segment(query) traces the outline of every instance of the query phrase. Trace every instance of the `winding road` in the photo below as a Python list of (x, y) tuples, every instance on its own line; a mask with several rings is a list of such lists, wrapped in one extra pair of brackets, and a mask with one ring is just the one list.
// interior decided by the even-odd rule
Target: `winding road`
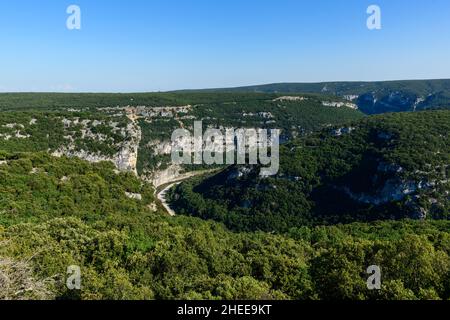
[(166, 197), (166, 195), (169, 190), (176, 185), (180, 184), (183, 181), (178, 181), (180, 182), (174, 182), (169, 184), (156, 194), (158, 199), (161, 203), (164, 208), (170, 216), (175, 216), (176, 214), (174, 210), (169, 206)]
[(194, 177), (211, 173), (218, 171), (218, 169), (214, 169), (212, 170), (207, 170), (195, 172), (190, 172), (185, 174), (178, 177), (172, 181), (170, 181), (165, 184), (158, 187), (155, 192), (157, 198), (161, 203), (164, 208), (170, 216), (176, 216), (176, 212), (169, 206), (166, 196), (168, 191), (173, 187), (181, 183), (186, 180)]

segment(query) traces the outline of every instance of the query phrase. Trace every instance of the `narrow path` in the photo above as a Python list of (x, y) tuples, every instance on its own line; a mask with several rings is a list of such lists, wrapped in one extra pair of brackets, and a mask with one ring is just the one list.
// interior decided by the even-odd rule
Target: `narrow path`
[(160, 191), (157, 195), (158, 200), (159, 200), (164, 208), (170, 216), (174, 216), (176, 215), (175, 211), (171, 208), (170, 207), (167, 202), (166, 195), (169, 190), (176, 185), (180, 184), (183, 181), (179, 181), (179, 182), (172, 183), (168, 185)]
[(218, 169), (212, 169), (214, 170), (207, 170), (195, 172), (190, 172), (184, 175), (179, 176), (178, 178), (163, 185), (157, 188), (155, 192), (157, 198), (161, 203), (164, 208), (170, 216), (176, 216), (176, 212), (169, 206), (166, 196), (168, 191), (173, 187), (180, 184), (181, 183), (186, 180), (194, 177), (211, 173), (218, 171)]

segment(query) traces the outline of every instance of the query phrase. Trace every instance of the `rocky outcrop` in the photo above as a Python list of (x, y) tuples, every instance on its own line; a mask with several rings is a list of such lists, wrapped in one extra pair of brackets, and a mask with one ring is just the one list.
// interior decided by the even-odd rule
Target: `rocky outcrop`
[(272, 100), (273, 102), (284, 101), (301, 101), (308, 100), (308, 98), (300, 96), (282, 96), (277, 98), (276, 98)]
[(116, 157), (115, 162), (116, 165), (119, 170), (130, 171), (134, 172), (137, 176), (137, 165), (138, 151), (139, 145), (141, 138), (141, 130), (137, 123), (132, 122), (127, 127), (127, 131), (129, 135), (129, 140), (124, 143)]
[(348, 102), (325, 101), (321, 101), (323, 106), (332, 107), (338, 108), (345, 107), (356, 110), (358, 109), (358, 106), (356, 104)]
[(151, 173), (147, 179), (148, 180), (156, 187), (169, 183), (178, 179), (181, 177), (181, 172), (182, 168), (178, 165), (171, 165), (166, 169), (158, 171)]
[(253, 169), (252, 167), (238, 166), (240, 167), (235, 167), (235, 168), (231, 170), (227, 176), (227, 182), (241, 178), (248, 175), (248, 174), (252, 173)]
[(73, 126), (81, 125), (83, 129), (81, 129), (81, 139), (89, 139), (95, 141), (106, 142), (119, 151), (112, 155), (106, 155), (100, 152), (94, 152), (78, 147), (74, 142), (73, 136), (69, 134), (65, 137), (68, 142), (56, 150), (52, 152), (52, 156), (62, 157), (60, 156), (76, 157), (93, 163), (105, 161), (113, 162), (119, 171), (131, 171), (137, 175), (137, 161), (139, 144), (141, 139), (141, 130), (137, 123), (133, 122), (128, 123), (125, 128), (118, 128), (116, 123), (110, 121), (108, 124), (112, 133), (118, 133), (124, 138), (120, 141), (108, 140), (105, 134), (97, 133), (92, 133), (92, 128), (104, 123), (96, 120), (92, 121), (88, 120), (79, 121), (79, 119), (62, 119), (65, 128), (69, 129)]
[(30, 135), (26, 134), (22, 134), (22, 130), (26, 129), (25, 128), (24, 124), (11, 123), (10, 124), (6, 124), (1, 127), (8, 129), (6, 133), (0, 133), (0, 138), (1, 138), (6, 141), (7, 141), (14, 138), (19, 139), (25, 139), (30, 138)]
[(143, 199), (141, 194), (137, 193), (135, 193), (125, 192), (125, 195), (129, 198), (134, 200), (138, 200), (141, 201)]
[(146, 146), (151, 149), (152, 149), (155, 155), (170, 155), (172, 150), (172, 142), (170, 141), (164, 141), (156, 140), (151, 142)]
[(346, 187), (340, 188), (352, 199), (358, 202), (377, 206), (399, 201), (405, 201), (404, 203), (409, 212), (409, 217), (413, 219), (425, 219), (429, 212), (418, 203), (421, 197), (428, 197), (428, 200), (432, 206), (438, 205), (438, 201), (431, 196), (435, 192), (437, 187), (449, 183), (445, 176), (445, 169), (440, 179), (431, 179), (426, 176), (430, 173), (421, 172), (422, 177), (416, 177), (416, 179), (402, 175), (405, 171), (404, 168), (396, 164), (382, 162), (378, 165), (377, 172), (373, 180), (377, 180), (379, 176), (389, 177), (384, 182), (381, 187), (375, 189), (373, 193), (353, 192), (350, 187)]
[(353, 127), (342, 127), (344, 128), (333, 129), (331, 133), (333, 136), (338, 137), (336, 136), (341, 136), (346, 134), (350, 134), (351, 132), (355, 130), (355, 128)]
[(344, 187), (343, 189), (347, 195), (355, 201), (368, 204), (379, 205), (385, 204), (390, 202), (403, 200), (406, 196), (414, 194), (418, 189), (417, 184), (412, 181), (404, 181), (395, 178), (387, 180), (382, 188), (376, 192), (372, 194), (364, 193), (358, 193), (352, 192), (350, 188)]

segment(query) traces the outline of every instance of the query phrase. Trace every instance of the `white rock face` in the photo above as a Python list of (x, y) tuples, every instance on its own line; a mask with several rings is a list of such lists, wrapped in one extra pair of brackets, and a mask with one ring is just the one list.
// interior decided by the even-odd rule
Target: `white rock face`
[(371, 195), (363, 193), (353, 193), (349, 188), (344, 188), (344, 191), (354, 200), (364, 203), (378, 205), (385, 204), (394, 201), (398, 201), (403, 200), (406, 196), (414, 194), (418, 190), (416, 183), (413, 181), (402, 181), (399, 179), (389, 179), (384, 185), (382, 189), (375, 194)]
[(118, 154), (116, 158), (115, 164), (119, 170), (128, 171), (133, 171), (137, 176), (137, 171), (136, 169), (137, 165), (138, 151), (139, 145), (141, 138), (142, 133), (140, 128), (137, 124), (133, 122), (127, 126), (127, 132), (129, 133), (130, 141), (124, 143)]
[(332, 131), (332, 135), (337, 137), (345, 134), (349, 134), (355, 130), (357, 129), (353, 127), (342, 127), (344, 128), (340, 128), (333, 130)]
[(345, 107), (356, 110), (358, 109), (358, 106), (356, 104), (348, 102), (324, 101), (322, 101), (322, 105), (325, 106), (338, 108)]
[(415, 172), (423, 177), (408, 178), (403, 176), (404, 168), (397, 164), (381, 162), (376, 170), (382, 175), (388, 173), (393, 175), (383, 183), (383, 185), (373, 192), (354, 192), (347, 187), (342, 189), (349, 197), (358, 202), (375, 205), (381, 205), (395, 201), (406, 201), (405, 203), (409, 209), (411, 218), (416, 219), (425, 219), (428, 213), (426, 209), (422, 207), (418, 199), (426, 197), (431, 204), (437, 205), (438, 201), (433, 198), (433, 193), (436, 192), (438, 186), (445, 185), (449, 181), (446, 177), (446, 165), (443, 168), (437, 167), (437, 170), (443, 169), (441, 179), (436, 179), (428, 177), (431, 172)]
[(6, 141), (7, 141), (13, 138), (21, 139), (25, 139), (30, 138), (30, 135), (25, 135), (21, 133), (21, 130), (25, 129), (24, 124), (10, 123), (2, 126), (3, 127), (11, 130), (7, 133), (0, 133), (0, 138), (1, 138)]
[[(109, 161), (114, 163), (118, 170), (123, 171), (131, 171), (137, 175), (137, 161), (139, 144), (141, 139), (141, 128), (133, 121), (127, 125), (127, 127), (120, 130), (121, 135), (126, 139), (119, 146), (119, 151), (113, 156), (107, 156), (100, 153), (99, 152), (95, 153), (84, 150), (77, 150), (73, 142), (72, 136), (66, 136), (67, 144), (62, 146), (51, 154), (54, 156), (61, 157), (61, 156), (76, 157), (93, 163), (105, 161)], [(91, 122), (90, 120), (84, 120), (80, 123), (85, 127), (81, 130), (82, 135), (82, 139), (88, 138), (98, 141), (106, 141), (105, 135), (101, 134), (93, 134), (87, 126), (89, 124), (95, 127), (103, 123), (99, 121), (95, 120)], [(61, 120), (66, 128), (70, 128), (72, 124), (76, 125), (81, 122), (77, 119), (73, 120), (63, 119)], [(111, 122), (108, 124), (112, 127), (112, 131), (119, 131), (115, 123)]]
[(52, 153), (52, 156), (59, 157), (65, 156), (70, 157), (77, 157), (84, 160), (94, 163), (105, 161), (113, 161), (113, 159), (102, 155), (100, 154), (96, 154), (88, 152), (89, 151), (82, 150), (74, 151), (76, 150), (71, 150), (70, 147), (62, 147)]
[(344, 98), (345, 99), (349, 101), (353, 101), (359, 98), (359, 96), (357, 95), (345, 95)]
[(165, 141), (155, 140), (148, 144), (147, 147), (151, 148), (156, 155), (167, 155), (171, 154), (172, 148), (173, 143), (169, 141)]
[(11, 129), (17, 128), (24, 129), (24, 125), (23, 124), (11, 123), (9, 124), (7, 124), (3, 125), (3, 127)]
[(130, 106), (119, 108), (121, 107), (111, 108), (110, 107), (104, 108), (99, 108), (100, 111), (111, 112), (125, 112), (130, 119), (147, 118), (145, 119), (154, 118), (173, 118), (187, 113), (192, 110), (192, 105), (187, 105), (185, 106), (176, 106), (158, 107), (138, 106), (134, 107)]
[(160, 186), (178, 179), (181, 177), (181, 167), (178, 165), (172, 165), (167, 168), (167, 169), (159, 171), (154, 172), (150, 177), (149, 179), (152, 184), (156, 187)]
[(301, 101), (308, 100), (308, 98), (300, 96), (283, 96), (272, 100), (273, 102), (282, 101)]
[[(170, 183), (175, 183), (189, 178), (194, 177), (200, 174), (204, 174), (206, 171), (200, 171), (182, 172), (182, 168), (177, 165), (172, 165), (165, 170), (155, 172), (153, 175), (151, 180), (149, 180), (156, 188), (163, 185)], [(207, 171), (212, 172), (212, 170)]]
[(413, 111), (416, 111), (417, 110), (417, 106), (421, 104), (421, 103), (425, 101), (425, 98), (421, 97), (417, 98), (413, 106)]
[(22, 139), (26, 139), (32, 137), (29, 135), (25, 135), (21, 134), (20, 130), (17, 131), (11, 134), (0, 134), (0, 138), (3, 138), (3, 140), (7, 141), (13, 138)]
[(142, 199), (142, 195), (138, 193), (133, 193), (125, 192), (125, 194), (128, 198), (141, 201)]

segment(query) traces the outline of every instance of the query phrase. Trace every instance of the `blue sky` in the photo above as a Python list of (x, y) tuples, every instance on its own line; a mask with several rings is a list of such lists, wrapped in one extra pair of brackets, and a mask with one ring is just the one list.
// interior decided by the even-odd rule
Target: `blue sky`
[[(123, 92), (158, 91), (187, 88), (224, 87), (279, 82), (310, 82), (344, 80), (374, 80), (450, 78), (450, 1), (444, 0), (182, 0), (1, 0), (0, 5), (0, 91), (60, 91)], [(371, 30), (366, 27), (367, 7), (372, 4), (378, 4), (382, 11), (382, 30)], [(67, 7), (72, 4), (80, 5), (82, 30), (70, 30), (66, 29)]]

